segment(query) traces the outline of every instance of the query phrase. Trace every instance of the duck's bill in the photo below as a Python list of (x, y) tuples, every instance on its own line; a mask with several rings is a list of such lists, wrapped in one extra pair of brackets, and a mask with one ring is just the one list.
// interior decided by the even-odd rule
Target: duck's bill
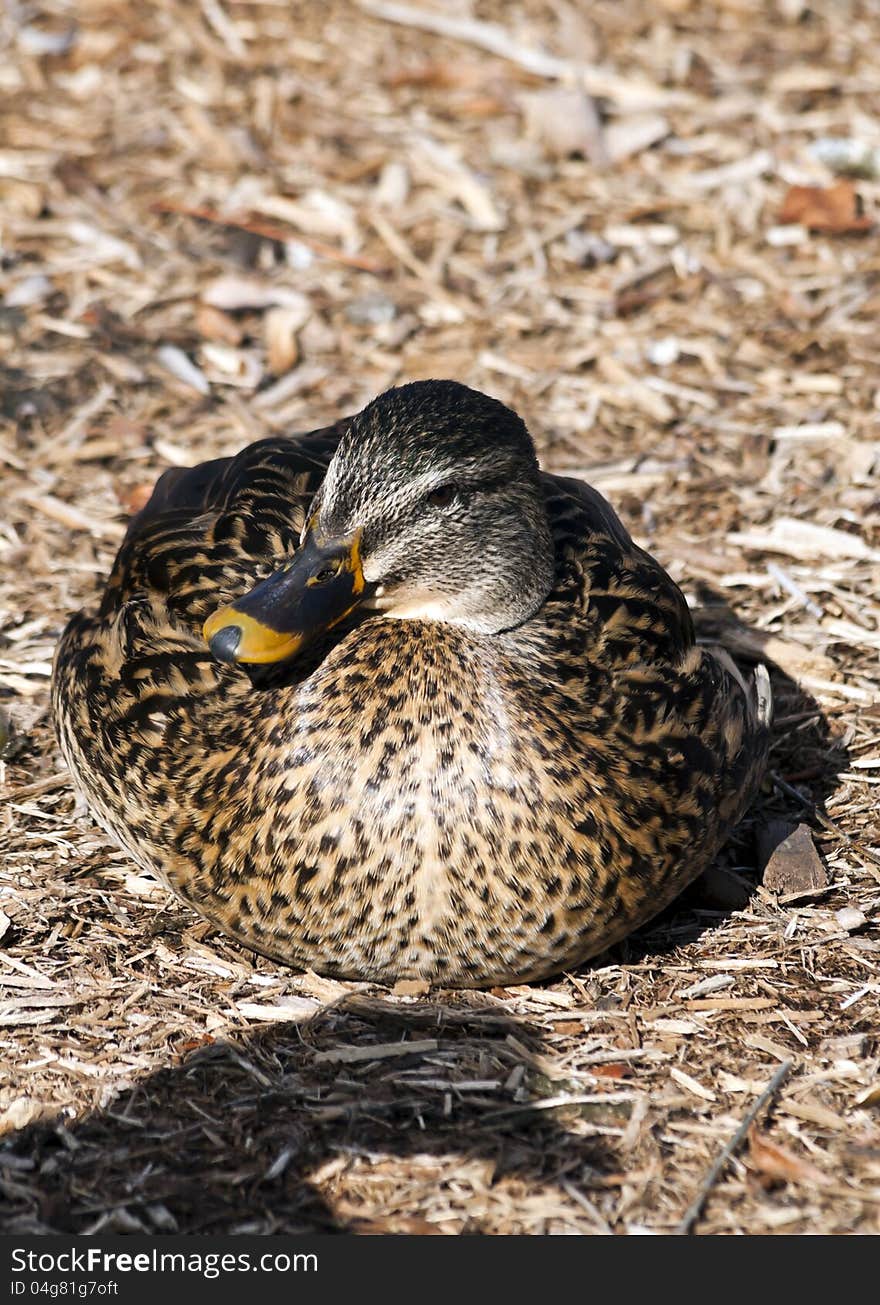
[(318, 635), (339, 623), (364, 599), (367, 589), (361, 565), (358, 536), (347, 540), (318, 541), (310, 532), (293, 561), (271, 575), (236, 602), (215, 612), (204, 625), (203, 633), (211, 651), (218, 660), (228, 663), (273, 663), (294, 657)]

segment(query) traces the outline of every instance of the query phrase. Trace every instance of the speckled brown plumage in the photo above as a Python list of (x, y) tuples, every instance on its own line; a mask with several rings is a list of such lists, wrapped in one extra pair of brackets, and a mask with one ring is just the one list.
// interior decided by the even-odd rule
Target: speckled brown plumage
[[(514, 628), (486, 635), (443, 620), (397, 619), (359, 609), (294, 662), (262, 668), (222, 665), (209, 654), (200, 627), (219, 604), (231, 602), (295, 552), (313, 498), (347, 423), (308, 437), (264, 439), (235, 457), (163, 477), (145, 511), (132, 521), (99, 610), (74, 616), (60, 640), (52, 685), (62, 751), (95, 816), (131, 855), (215, 925), (261, 953), (327, 974), (387, 982), (406, 977), (471, 986), (537, 978), (581, 963), (657, 913), (707, 866), (755, 794), (766, 760), (768, 703), (709, 652), (697, 647), (683, 595), (658, 564), (633, 544), (604, 499), (581, 483), (543, 474), (540, 480), (556, 563), (552, 588), (535, 614)], [(395, 399), (385, 400), (388, 451), (395, 452)], [(470, 390), (449, 390), (467, 423)], [(426, 417), (423, 443), (430, 458), (436, 433)]]

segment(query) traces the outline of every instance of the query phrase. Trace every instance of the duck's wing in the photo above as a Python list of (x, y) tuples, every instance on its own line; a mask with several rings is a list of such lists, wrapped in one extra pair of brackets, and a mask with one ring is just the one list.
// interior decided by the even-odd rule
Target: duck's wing
[(253, 443), (235, 456), (208, 461), (190, 468), (169, 468), (159, 479), (145, 507), (132, 518), (113, 568), (101, 607), (101, 615), (108, 616), (128, 602), (147, 596), (162, 596), (170, 615), (197, 627), (219, 603), (240, 594), (295, 552), (309, 505), (322, 480), (347, 423), (341, 422), (300, 437), (275, 436)]
[(594, 487), (570, 477), (544, 474), (548, 512), (561, 565), (562, 601), (583, 611), (585, 632), (590, 633), (591, 655), (609, 665), (662, 660), (675, 664), (695, 643), (694, 626), (682, 592), (658, 562), (634, 542), (610, 504)]
[(592, 534), (606, 536), (622, 548), (627, 549), (634, 547), (631, 537), (610, 504), (593, 486), (574, 478), (544, 473), (544, 479), (551, 494), (552, 514), (561, 525), (565, 517), (567, 506), (571, 523), (579, 533), (586, 524)]
[(681, 850), (711, 844), (717, 847), (756, 793), (766, 766), (771, 710), (769, 679), (761, 666), (749, 686), (727, 654), (697, 645), (690, 613), (681, 590), (654, 558), (636, 546), (610, 506), (594, 488), (567, 478), (548, 476), (548, 508), (561, 560), (559, 584), (550, 602), (559, 604), (559, 624), (569, 635), (557, 658), (568, 666), (580, 661), (590, 733), (592, 765), (616, 777), (619, 810), (633, 809), (630, 844), (638, 847), (641, 816), (664, 811), (664, 829), (671, 848), (679, 838)]

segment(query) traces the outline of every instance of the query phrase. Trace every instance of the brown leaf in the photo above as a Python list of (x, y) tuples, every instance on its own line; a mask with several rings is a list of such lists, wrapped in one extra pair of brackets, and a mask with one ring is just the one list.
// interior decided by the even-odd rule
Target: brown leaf
[(211, 1035), (208, 1034), (187, 1039), (177, 1044), (175, 1050), (178, 1055), (184, 1056), (203, 1047), (208, 1046), (214, 1043), (216, 1039)]
[(602, 1064), (594, 1065), (589, 1068), (589, 1073), (596, 1077), (618, 1080), (627, 1078), (632, 1076), (632, 1069), (628, 1064), (615, 1062)]
[(803, 823), (795, 826), (779, 821), (770, 821), (758, 830), (758, 846), (759, 858), (764, 864), (762, 879), (763, 886), (772, 892), (780, 894), (807, 893), (825, 888), (828, 883), (828, 874), (816, 848), (809, 828)]
[(874, 221), (863, 213), (860, 199), (855, 190), (853, 182), (847, 179), (842, 179), (827, 188), (808, 186), (791, 186), (786, 195), (778, 217), (782, 223), (799, 223), (813, 231), (825, 231), (833, 234), (868, 231), (872, 226)]
[(392, 88), (412, 86), (426, 88), (446, 89), (476, 84), (481, 80), (480, 73), (472, 66), (465, 64), (452, 64), (438, 61), (412, 66), (402, 67), (391, 72), (386, 78), (386, 84)]
[(133, 514), (143, 510), (151, 496), (156, 481), (152, 481), (127, 488), (117, 489), (117, 497), (121, 505)]
[(554, 1033), (565, 1036), (580, 1036), (584, 1031), (584, 1025), (582, 1021), (578, 1020), (568, 1020), (553, 1023)]
[(812, 1164), (803, 1160), (762, 1134), (753, 1126), (749, 1133), (749, 1163), (752, 1169), (770, 1179), (799, 1183), (827, 1184), (828, 1178)]

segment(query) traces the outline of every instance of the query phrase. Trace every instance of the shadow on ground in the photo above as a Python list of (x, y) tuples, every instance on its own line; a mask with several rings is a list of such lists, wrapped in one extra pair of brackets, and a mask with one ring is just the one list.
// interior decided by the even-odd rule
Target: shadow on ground
[[(0, 1169), (6, 1196), (5, 1232), (281, 1232), (387, 1232), (380, 1219), (337, 1216), (307, 1178), (329, 1162), (349, 1163), (375, 1156), (419, 1156), (414, 1182), (432, 1182), (426, 1156), (489, 1162), (488, 1185), (513, 1174), (532, 1185), (576, 1184), (616, 1166), (598, 1126), (625, 1127), (631, 1102), (572, 1106), (561, 1114), (531, 1107), (528, 1098), (546, 1097), (546, 1083), (533, 1067), (541, 1048), (541, 1030), (485, 1008), (457, 1009), (430, 1001), (404, 1007), (358, 996), (326, 1009), (306, 1024), (286, 1024), (200, 1048), (177, 1066), (154, 1073), (103, 1109), (67, 1128), (56, 1122), (22, 1130), (6, 1149)], [(392, 1230), (423, 1233), (440, 1230), (423, 1220), (398, 1217)], [(574, 1113), (590, 1120), (592, 1137), (568, 1130)], [(379, 1205), (395, 1203), (394, 1174)]]

